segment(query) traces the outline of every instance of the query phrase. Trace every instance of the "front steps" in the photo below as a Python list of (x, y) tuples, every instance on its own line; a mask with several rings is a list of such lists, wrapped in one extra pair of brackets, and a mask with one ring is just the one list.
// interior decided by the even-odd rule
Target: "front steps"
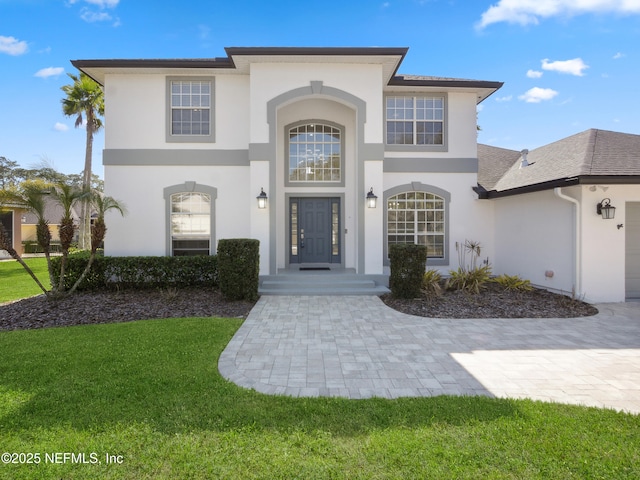
[(347, 270), (341, 271), (287, 271), (276, 275), (264, 276), (260, 278), (259, 295), (381, 295), (389, 292), (388, 288), (384, 285), (386, 278), (380, 275), (358, 275)]

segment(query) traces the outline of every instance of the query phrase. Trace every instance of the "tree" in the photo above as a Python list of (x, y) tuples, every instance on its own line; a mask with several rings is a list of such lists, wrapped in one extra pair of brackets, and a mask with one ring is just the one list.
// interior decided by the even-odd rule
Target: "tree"
[(17, 172), (18, 166), (17, 162), (7, 159), (6, 157), (0, 156), (0, 189), (4, 190), (14, 185), (18, 182)]
[[(61, 87), (66, 96), (62, 101), (63, 113), (67, 116), (76, 116), (75, 127), (86, 124), (86, 136), (85, 163), (83, 173), (83, 190), (89, 191), (91, 187), (92, 173), (92, 151), (94, 134), (102, 128), (102, 122), (99, 117), (104, 115), (104, 96), (101, 86), (87, 75), (81, 72), (79, 76), (72, 74), (67, 75), (73, 80), (72, 84)], [(85, 200), (81, 213), (80, 238), (81, 248), (87, 248), (90, 242), (90, 225), (91, 209)]]
[(91, 228), (91, 253), (87, 265), (79, 278), (69, 291), (69, 294), (72, 294), (82, 282), (90, 270), (95, 259), (97, 250), (104, 240), (107, 230), (105, 222), (105, 214), (111, 210), (117, 210), (122, 216), (126, 215), (126, 207), (116, 200), (99, 192), (93, 192), (91, 198), (91, 203), (97, 215)]
[[(70, 184), (60, 183), (54, 186), (48, 185), (41, 181), (27, 181), (22, 184), (19, 190), (0, 190), (0, 206), (5, 205), (19, 206), (27, 209), (37, 216), (37, 241), (44, 251), (47, 262), (51, 289), (47, 290), (37, 278), (29, 267), (11, 245), (4, 227), (0, 223), (0, 248), (8, 251), (10, 255), (22, 265), (49, 298), (58, 298), (73, 293), (89, 272), (94, 262), (98, 247), (103, 241), (107, 230), (104, 218), (106, 212), (110, 210), (118, 210), (123, 216), (126, 212), (125, 207), (113, 198), (104, 196), (101, 192), (89, 192), (76, 188)], [(75, 203), (89, 198), (89, 203), (97, 213), (97, 217), (91, 229), (91, 254), (86, 268), (72, 287), (66, 293), (64, 280), (70, 247), (72, 242), (75, 229), (71, 212)], [(59, 227), (62, 255), (59, 276), (56, 282), (50, 256), (50, 249), (51, 233), (45, 214), (45, 199), (48, 195), (62, 206), (63, 212)]]
[(80, 189), (69, 184), (59, 183), (52, 191), (53, 196), (58, 202), (62, 208), (63, 214), (58, 227), (62, 253), (63, 257), (61, 263), (60, 274), (57, 289), (60, 292), (64, 291), (64, 279), (69, 250), (73, 241), (76, 228), (74, 223), (72, 214), (73, 208), (78, 201), (82, 201), (89, 196), (89, 192)]

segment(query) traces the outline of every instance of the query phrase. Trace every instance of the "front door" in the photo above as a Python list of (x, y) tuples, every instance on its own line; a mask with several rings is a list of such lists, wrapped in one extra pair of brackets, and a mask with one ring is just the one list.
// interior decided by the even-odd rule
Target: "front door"
[(340, 198), (320, 198), (300, 197), (290, 199), (290, 263), (305, 264), (331, 264), (340, 263), (341, 259), (340, 236)]

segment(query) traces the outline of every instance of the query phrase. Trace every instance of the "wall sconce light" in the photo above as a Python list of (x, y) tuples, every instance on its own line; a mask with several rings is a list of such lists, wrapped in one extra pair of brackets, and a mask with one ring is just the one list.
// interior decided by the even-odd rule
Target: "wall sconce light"
[(615, 216), (615, 211), (616, 207), (610, 205), (610, 199), (605, 197), (601, 202), (597, 204), (597, 214), (602, 215), (602, 219), (613, 219)]
[(262, 187), (260, 194), (255, 198), (257, 198), (258, 206), (259, 209), (265, 209), (267, 204), (267, 199), (268, 199), (267, 195), (264, 191)]
[(372, 186), (369, 192), (368, 192), (366, 196), (366, 200), (368, 208), (376, 208), (377, 203), (377, 199), (378, 197), (373, 193), (373, 189)]
[(26, 219), (26, 215), (22, 215), (21, 218), (21, 223), (26, 223), (27, 217)]

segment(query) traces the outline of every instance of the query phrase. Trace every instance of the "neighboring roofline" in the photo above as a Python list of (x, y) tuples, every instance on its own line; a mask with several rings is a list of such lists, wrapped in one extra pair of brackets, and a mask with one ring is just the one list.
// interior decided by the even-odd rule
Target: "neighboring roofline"
[(588, 175), (581, 175), (581, 176), (558, 179), (548, 181), (501, 191), (492, 190), (488, 191), (479, 185), (472, 188), (478, 195), (478, 199), (493, 199), (548, 190), (558, 187), (565, 187), (579, 185), (607, 184), (612, 185), (640, 184), (640, 175), (600, 175), (596, 176)]

